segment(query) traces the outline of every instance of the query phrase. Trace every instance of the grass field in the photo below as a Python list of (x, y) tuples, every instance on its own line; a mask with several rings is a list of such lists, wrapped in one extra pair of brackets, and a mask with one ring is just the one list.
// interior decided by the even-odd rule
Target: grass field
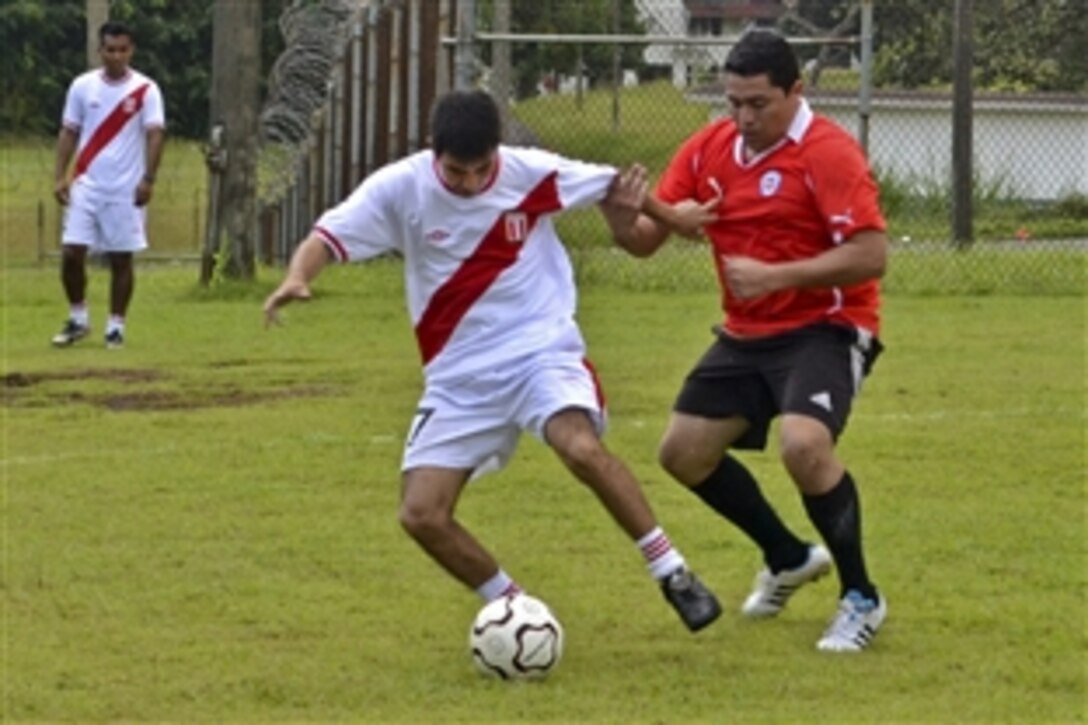
[[(53, 199), (54, 140), (47, 138), (5, 139), (0, 139), (0, 230), (2, 236), (4, 259), (20, 262), (36, 260), (43, 253), (57, 252), (63, 209)], [(148, 235), (153, 253), (177, 257), (199, 254), (205, 229), (207, 197), (207, 175), (199, 143), (171, 138), (167, 144), (148, 214)]]
[[(613, 411), (609, 446), (630, 462), (673, 540), (728, 606), (727, 614), (706, 632), (689, 636), (659, 596), (633, 547), (540, 444), (525, 438), (510, 469), (474, 483), (463, 500), (462, 517), (495, 550), (511, 573), (554, 607), (567, 628), (567, 653), (557, 672), (544, 683), (512, 686), (478, 678), (466, 650), (467, 628), (479, 603), (421, 554), (396, 523), (399, 447), (419, 392), (417, 357), (400, 298), (396, 262), (328, 270), (314, 304), (290, 309), (285, 328), (262, 330), (258, 304), (279, 273), (263, 270), (261, 285), (199, 292), (193, 268), (141, 267), (124, 351), (105, 351), (95, 337), (68, 351), (47, 346), (64, 313), (54, 269), (4, 268), (0, 338), (3, 342), (0, 713), (5, 721), (704, 722), (1065, 722), (1085, 720), (1085, 303), (1084, 296), (888, 297), (885, 353), (865, 391), (840, 449), (861, 486), (870, 566), (890, 602), (890, 618), (871, 651), (855, 658), (820, 655), (813, 646), (834, 606), (836, 585), (826, 580), (801, 593), (778, 621), (748, 623), (736, 612), (759, 562), (750, 547), (659, 470), (653, 453), (680, 378), (708, 341), (716, 304), (711, 291), (652, 293), (585, 280), (580, 314)], [(746, 457), (789, 522), (814, 535), (772, 452)], [(105, 274), (92, 271), (94, 324), (103, 323)]]

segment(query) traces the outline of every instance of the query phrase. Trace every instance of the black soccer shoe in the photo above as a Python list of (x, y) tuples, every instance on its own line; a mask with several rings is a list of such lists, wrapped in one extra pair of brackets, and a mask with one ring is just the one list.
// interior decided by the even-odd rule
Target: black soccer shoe
[(88, 325), (83, 325), (69, 318), (65, 323), (61, 331), (52, 338), (52, 344), (57, 347), (68, 347), (89, 334), (90, 329)]
[(690, 631), (695, 632), (709, 625), (721, 615), (722, 609), (715, 595), (703, 585), (692, 571), (681, 568), (664, 578), (661, 583), (661, 588), (666, 599), (675, 609)]

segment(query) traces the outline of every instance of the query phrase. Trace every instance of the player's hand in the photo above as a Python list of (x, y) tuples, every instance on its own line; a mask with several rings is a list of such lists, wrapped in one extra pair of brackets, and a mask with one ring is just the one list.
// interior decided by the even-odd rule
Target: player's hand
[(724, 271), (726, 283), (731, 293), (737, 298), (743, 300), (751, 299), (762, 296), (777, 290), (774, 265), (769, 264), (749, 257), (733, 256), (724, 258)]
[(69, 202), (69, 181), (66, 179), (55, 182), (54, 192), (54, 196), (58, 203), (62, 205), (67, 205)]
[(309, 301), (313, 296), (307, 284), (287, 279), (264, 302), (263, 310), (266, 328), (274, 325), (283, 324), (278, 313), (281, 308), (294, 301)]
[(715, 198), (701, 203), (693, 199), (683, 200), (673, 205), (673, 210), (675, 214), (675, 231), (688, 239), (699, 240), (705, 236), (704, 227), (718, 221), (717, 208), (721, 198)]
[(647, 170), (640, 164), (634, 164), (616, 176), (604, 201), (605, 204), (630, 212), (636, 215), (641, 209), (649, 186)]
[(151, 199), (153, 191), (153, 184), (144, 179), (142, 179), (136, 188), (135, 195), (135, 205), (138, 207), (144, 207)]
[(648, 182), (646, 169), (640, 165), (635, 164), (626, 170), (616, 175), (605, 197), (599, 206), (613, 235), (617, 240), (623, 238), (633, 230), (638, 220), (648, 189)]

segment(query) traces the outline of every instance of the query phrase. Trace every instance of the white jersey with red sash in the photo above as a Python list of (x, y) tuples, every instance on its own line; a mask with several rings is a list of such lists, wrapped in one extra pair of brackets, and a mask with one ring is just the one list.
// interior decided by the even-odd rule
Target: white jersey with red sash
[(62, 119), (62, 125), (79, 133), (75, 165), (73, 175), (81, 193), (97, 199), (130, 200), (145, 171), (146, 129), (165, 126), (164, 112), (161, 92), (153, 80), (131, 68), (122, 79), (110, 79), (100, 68), (83, 74), (73, 81), (68, 91)]
[(617, 171), (613, 167), (573, 161), (543, 150), (500, 146), (496, 175), (481, 193), (467, 198), (448, 191), (439, 177), (433, 152), (426, 149), (372, 173), (344, 202), (323, 214), (314, 227), (340, 261), (362, 260), (395, 251), (404, 256), (407, 303), (428, 381), (451, 380), (555, 346), (585, 347), (574, 319), (576, 296), (570, 259), (553, 229), (552, 213), (602, 201)]

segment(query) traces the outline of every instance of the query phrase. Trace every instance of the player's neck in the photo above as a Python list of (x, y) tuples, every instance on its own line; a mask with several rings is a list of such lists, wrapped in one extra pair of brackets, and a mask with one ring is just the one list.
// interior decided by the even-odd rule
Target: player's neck
[(127, 66), (117, 69), (113, 69), (103, 66), (102, 71), (103, 75), (108, 79), (112, 81), (116, 81), (124, 79), (129, 73), (129, 69)]

